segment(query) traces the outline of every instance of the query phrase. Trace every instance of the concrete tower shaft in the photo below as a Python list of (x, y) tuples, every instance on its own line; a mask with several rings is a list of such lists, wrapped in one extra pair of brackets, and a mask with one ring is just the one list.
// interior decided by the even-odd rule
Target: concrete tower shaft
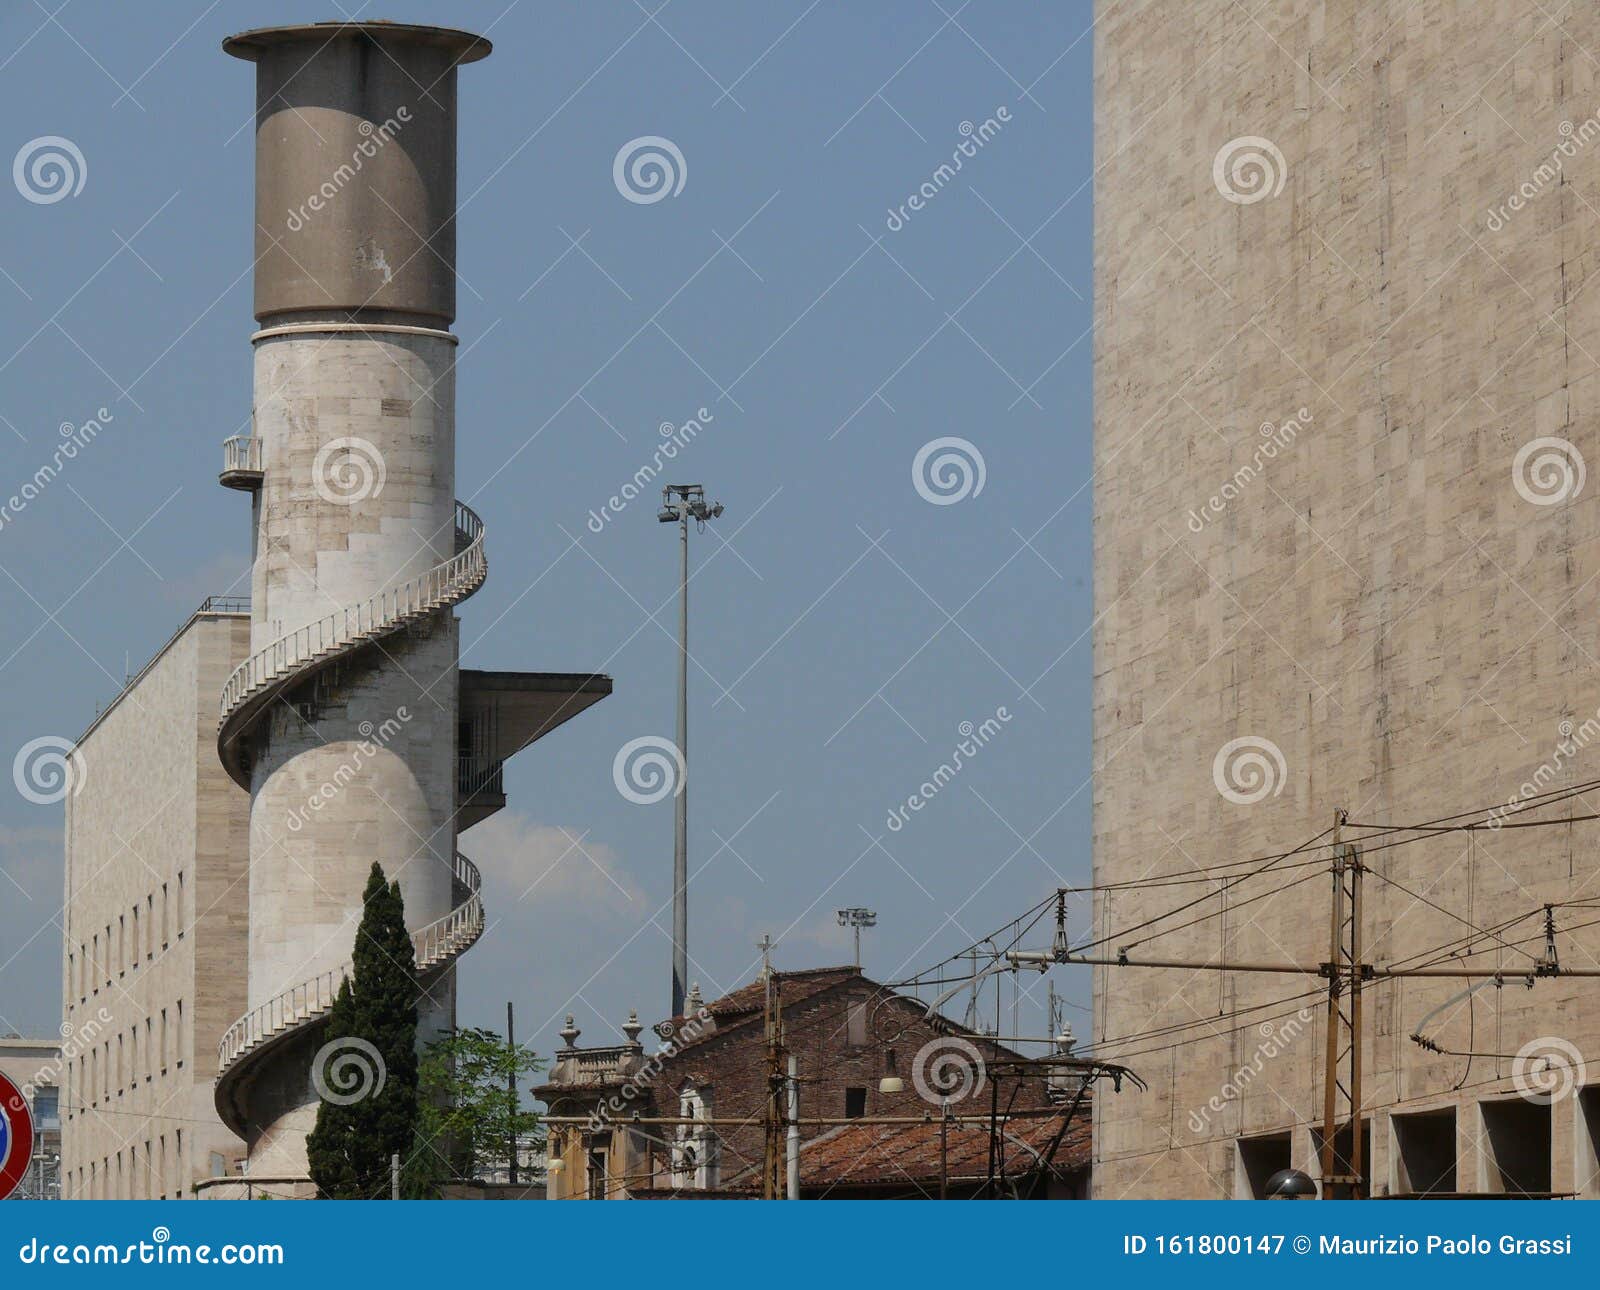
[(252, 31), (225, 41), (225, 51), (257, 64), (257, 112), (254, 430), (237, 472), (253, 492), (252, 653), (224, 690), (218, 746), (225, 768), (251, 792), (249, 1011), (224, 1038), (218, 1108), (249, 1142), (252, 1174), (296, 1179), (305, 1173), (304, 1139), (318, 1107), (309, 1058), (320, 1044), (339, 1041), (318, 1025), (348, 967), (366, 878), (374, 861), (400, 883), (423, 974), (423, 1036), (454, 1024), (454, 961), (483, 927), (474, 868), (457, 854), (458, 643), (452, 608), (486, 576), (481, 524), (455, 497), (454, 353), (455, 66), (487, 55), (489, 42), (462, 32), (387, 23), (333, 23)]
[(397, 314), (427, 325), (446, 327), (455, 317), (456, 66), (488, 56), (489, 41), (463, 32), (390, 23), (330, 23), (250, 31), (225, 41), (224, 50), (257, 66), (256, 232), (255, 317), (264, 322), (306, 314), (320, 316)]

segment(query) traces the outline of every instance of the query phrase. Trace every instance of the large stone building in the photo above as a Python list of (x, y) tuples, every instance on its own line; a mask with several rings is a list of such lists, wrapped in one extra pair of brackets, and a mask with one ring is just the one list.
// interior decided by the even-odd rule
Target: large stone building
[(224, 48), (257, 68), (256, 261), (252, 432), (226, 441), (221, 482), (250, 498), (251, 598), (232, 612), (202, 609), (95, 724), (73, 754), (84, 767), (68, 806), (68, 1022), (109, 1009), (110, 1031), (74, 1065), (66, 1131), (71, 1194), (97, 1197), (309, 1195), (305, 1138), (315, 1121), (324, 1071), (354, 1040), (325, 1034), (328, 1012), (350, 966), (364, 885), (375, 861), (401, 887), (421, 981), (419, 1043), (455, 1025), (455, 964), (486, 927), (476, 866), (456, 848), (459, 833), (505, 806), (504, 761), (611, 692), (605, 675), (461, 670), (455, 608), (487, 578), (485, 525), (455, 495), (455, 68), (488, 55), (487, 40), (434, 27), (358, 22), (264, 29), (232, 37)]
[(66, 797), (64, 1009), (68, 1056), (62, 1090), (64, 1198), (187, 1198), (195, 1181), (227, 1171), (242, 1155), (242, 1143), (224, 1127), (213, 1106), (217, 1044), (228, 1025), (244, 1010), (248, 915), (248, 795), (229, 780), (216, 755), (216, 695), (249, 648), (249, 617), (238, 602), (211, 600), (200, 608), (82, 735), (73, 756), (84, 769), (75, 792)]
[[(1592, 982), (1537, 976), (1550, 902), (1561, 966), (1594, 968), (1600, 945), (1584, 911), (1564, 905), (1600, 892), (1593, 825), (1383, 835), (1356, 825), (1487, 819), (1491, 807), (1551, 793), (1525, 821), (1592, 813), (1557, 793), (1600, 775), (1600, 635), (1593, 610), (1600, 565), (1600, 497), (1583, 464), (1600, 460), (1595, 412), (1600, 300), (1589, 288), (1600, 228), (1600, 17), (1587, 5), (1556, 11), (1532, 1), (1266, 5), (1121, 0), (1096, 6), (1095, 342), (1094, 935), (1106, 956), (1317, 964), (1330, 959), (1330, 851), (1317, 846), (1242, 882), (1243, 864), (1195, 885), (1151, 887), (1147, 880), (1327, 842), (1337, 807), (1364, 848), (1363, 958), (1379, 971), (1431, 962), (1479, 971), (1477, 979), (1373, 978), (1364, 992), (1363, 1172), (1370, 1192), (1600, 1193), (1600, 1021)], [(1096, 1053), (1138, 1069), (1151, 1091), (1097, 1102), (1095, 1183), (1098, 1196), (1248, 1196), (1280, 1165), (1319, 1175), (1324, 983), (1318, 976), (1105, 966), (1095, 976)], [(1563, 1063), (1568, 1096), (1523, 1098), (1543, 1052)], [(1203, 894), (1182, 916), (1147, 921)]]

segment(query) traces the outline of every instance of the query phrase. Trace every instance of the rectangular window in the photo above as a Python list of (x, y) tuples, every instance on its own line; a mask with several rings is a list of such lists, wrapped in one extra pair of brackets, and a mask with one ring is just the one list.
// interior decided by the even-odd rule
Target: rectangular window
[(855, 1003), (850, 1005), (847, 1016), (847, 1045), (854, 1047), (866, 1046), (867, 1041), (867, 1006), (863, 1003)]
[(604, 1200), (607, 1195), (607, 1151), (597, 1149), (589, 1151), (588, 1160), (588, 1192), (590, 1200)]
[(127, 950), (126, 921), (124, 917), (119, 915), (117, 929), (118, 933), (117, 956), (118, 977), (124, 975), (127, 965)]
[(860, 1118), (866, 1115), (866, 1096), (867, 1090), (863, 1087), (847, 1087), (845, 1091), (844, 1106), (844, 1118)]
[(184, 1020), (184, 1001), (180, 998), (176, 1005), (176, 1029), (174, 1058), (176, 1067), (182, 1068), (186, 1054)]
[(1393, 1148), (1391, 1155), (1391, 1194), (1399, 1196), (1422, 1196), (1454, 1193), (1458, 1190), (1457, 1169), (1457, 1126), (1455, 1109), (1450, 1107), (1435, 1111), (1398, 1114), (1390, 1117)]

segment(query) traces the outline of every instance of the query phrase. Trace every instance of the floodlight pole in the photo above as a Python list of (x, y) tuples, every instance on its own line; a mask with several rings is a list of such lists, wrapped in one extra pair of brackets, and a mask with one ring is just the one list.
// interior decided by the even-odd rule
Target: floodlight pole
[(687, 846), (687, 724), (688, 645), (689, 523), (691, 517), (701, 524), (722, 514), (722, 504), (706, 505), (703, 486), (697, 485), (667, 485), (663, 491), (663, 506), (657, 518), (664, 523), (676, 521), (679, 526), (680, 553), (679, 642), (676, 736), (679, 781), (675, 798), (674, 873), (673, 880), (673, 946), (671, 992), (671, 1017), (683, 1016), (688, 971)]
[(687, 951), (688, 918), (687, 899), (687, 760), (688, 608), (689, 582), (688, 506), (679, 508), (680, 550), (680, 579), (679, 648), (677, 688), (676, 742), (680, 759), (679, 773), (682, 779), (675, 801), (672, 1008), (671, 1017), (682, 1016), (687, 985), (688, 958)]

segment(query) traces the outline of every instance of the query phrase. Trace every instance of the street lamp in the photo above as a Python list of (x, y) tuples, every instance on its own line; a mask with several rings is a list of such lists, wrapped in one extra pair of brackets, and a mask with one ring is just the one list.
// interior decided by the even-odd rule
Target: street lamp
[(1315, 1182), (1302, 1172), (1291, 1168), (1278, 1171), (1269, 1178), (1265, 1190), (1265, 1198), (1275, 1200), (1295, 1200), (1316, 1197), (1318, 1193)]
[(876, 912), (860, 907), (851, 907), (837, 911), (838, 925), (852, 927), (854, 931), (854, 964), (859, 969), (861, 965), (861, 929), (865, 927), (870, 928), (876, 925)]
[(680, 581), (679, 656), (676, 740), (681, 781), (676, 797), (673, 915), (673, 949), (671, 995), (671, 1017), (683, 1016), (688, 964), (687, 941), (687, 762), (688, 584), (688, 524), (692, 517), (702, 529), (706, 521), (720, 516), (724, 509), (721, 503), (706, 504), (702, 484), (667, 486), (663, 490), (663, 504), (657, 518), (662, 524), (677, 522), (680, 528)]

